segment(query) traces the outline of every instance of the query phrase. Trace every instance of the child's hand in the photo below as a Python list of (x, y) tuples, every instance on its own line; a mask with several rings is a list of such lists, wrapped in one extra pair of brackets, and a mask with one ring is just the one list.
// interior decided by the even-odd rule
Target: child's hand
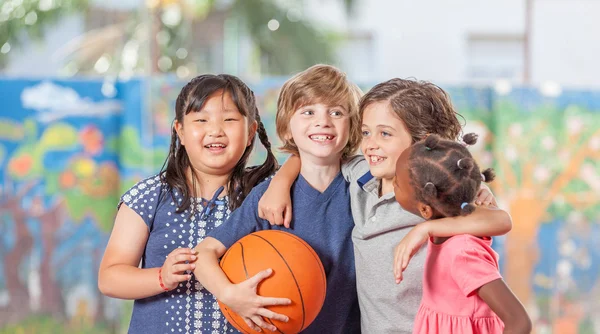
[(186, 273), (186, 271), (193, 271), (196, 265), (192, 262), (196, 260), (196, 253), (195, 249), (185, 248), (177, 248), (168, 255), (162, 267), (161, 273), (162, 281), (166, 288), (170, 290), (174, 289), (181, 282), (191, 279), (191, 275)]
[(490, 189), (486, 184), (482, 182), (479, 190), (475, 200), (475, 204), (478, 205), (487, 206), (491, 205), (497, 207), (496, 199)]
[(425, 223), (422, 223), (415, 226), (400, 242), (395, 248), (394, 263), (394, 276), (397, 284), (402, 281), (402, 273), (407, 267), (410, 260), (414, 255), (428, 239), (430, 236)]
[(272, 182), (258, 203), (258, 214), (260, 218), (268, 220), (271, 225), (283, 225), (289, 229), (292, 216), (290, 189), (286, 187), (278, 187), (276, 183)]
[(271, 268), (258, 273), (254, 276), (238, 284), (234, 284), (225, 292), (221, 301), (242, 317), (247, 325), (251, 328), (257, 331), (261, 331), (260, 327), (273, 331), (277, 331), (277, 329), (273, 324), (266, 321), (262, 318), (268, 318), (284, 322), (288, 322), (288, 317), (284, 315), (275, 313), (265, 308), (266, 306), (277, 305), (287, 305), (291, 304), (291, 300), (284, 298), (280, 298), (264, 297), (257, 295), (257, 287), (260, 282), (271, 275), (272, 271)]

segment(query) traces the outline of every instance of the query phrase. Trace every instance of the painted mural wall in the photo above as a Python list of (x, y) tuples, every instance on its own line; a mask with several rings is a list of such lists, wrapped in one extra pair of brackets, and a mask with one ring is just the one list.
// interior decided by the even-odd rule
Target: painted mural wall
[[(0, 256), (0, 333), (117, 333), (126, 331), (132, 303), (102, 297), (97, 288), (97, 270), (111, 230), (119, 195), (139, 180), (160, 170), (167, 153), (176, 97), (184, 83), (168, 78), (113, 83), (96, 80), (73, 81), (0, 79)], [(511, 212), (514, 223), (513, 231), (505, 237), (496, 238), (495, 245), (501, 256), (502, 271), (508, 283), (530, 310), (538, 333), (600, 333), (600, 165), (600, 92), (566, 91), (556, 97), (544, 97), (537, 90), (522, 88), (500, 96), (492, 88), (447, 87), (455, 105), (466, 120), (466, 130), (480, 133), (480, 140), (473, 150), (481, 165), (495, 167), (499, 178), (491, 185), (503, 207)], [(284, 80), (274, 79), (250, 84), (256, 93), (263, 120), (272, 141), (278, 143), (274, 127), (277, 93)], [(258, 151), (252, 158), (252, 163), (260, 163), (265, 155), (258, 144)], [(281, 162), (285, 155), (277, 154)]]

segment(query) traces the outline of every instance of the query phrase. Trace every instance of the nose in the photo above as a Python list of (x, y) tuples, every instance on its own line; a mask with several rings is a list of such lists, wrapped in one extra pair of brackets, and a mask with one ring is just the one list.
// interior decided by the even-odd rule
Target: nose
[(316, 119), (315, 126), (320, 127), (328, 128), (332, 126), (331, 118), (330, 115), (326, 112), (322, 113), (318, 113)]
[(213, 120), (208, 122), (207, 134), (211, 137), (220, 137), (224, 135), (223, 126), (221, 125), (223, 125), (221, 121), (217, 121)]
[(379, 148), (376, 138), (373, 137), (375, 136), (369, 136), (367, 137), (363, 137), (363, 144), (366, 150), (374, 150)]

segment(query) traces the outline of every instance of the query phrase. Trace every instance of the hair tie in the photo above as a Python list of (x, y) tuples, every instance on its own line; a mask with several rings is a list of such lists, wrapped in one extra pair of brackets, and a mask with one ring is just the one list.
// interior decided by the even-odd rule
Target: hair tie
[(425, 148), (427, 151), (431, 151), (432, 149), (429, 147), (425, 146)]
[(465, 208), (469, 203), (465, 202), (464, 201), (461, 205), (461, 210)]
[(463, 169), (460, 165), (461, 159), (462, 161), (462, 158), (457, 161), (457, 166), (459, 169)]
[(435, 187), (435, 186), (432, 182), (428, 182), (423, 186), (426, 187), (430, 184)]
[(486, 182), (486, 178), (484, 174), (482, 172), (481, 177), (483, 182)]

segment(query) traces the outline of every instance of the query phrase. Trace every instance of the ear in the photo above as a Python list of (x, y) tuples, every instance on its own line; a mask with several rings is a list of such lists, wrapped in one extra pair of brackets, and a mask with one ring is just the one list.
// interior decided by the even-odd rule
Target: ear
[(249, 130), (247, 143), (247, 147), (249, 147), (252, 143), (257, 131), (258, 125), (257, 121), (254, 121), (250, 126)]
[(175, 120), (174, 125), (173, 125), (181, 144), (181, 145), (185, 145), (184, 140), (184, 134), (183, 123), (179, 122), (180, 121)]
[(428, 205), (421, 202), (418, 202), (417, 204), (417, 208), (419, 212), (419, 213), (424, 219), (429, 220), (431, 219), (433, 215), (433, 211), (432, 207)]

